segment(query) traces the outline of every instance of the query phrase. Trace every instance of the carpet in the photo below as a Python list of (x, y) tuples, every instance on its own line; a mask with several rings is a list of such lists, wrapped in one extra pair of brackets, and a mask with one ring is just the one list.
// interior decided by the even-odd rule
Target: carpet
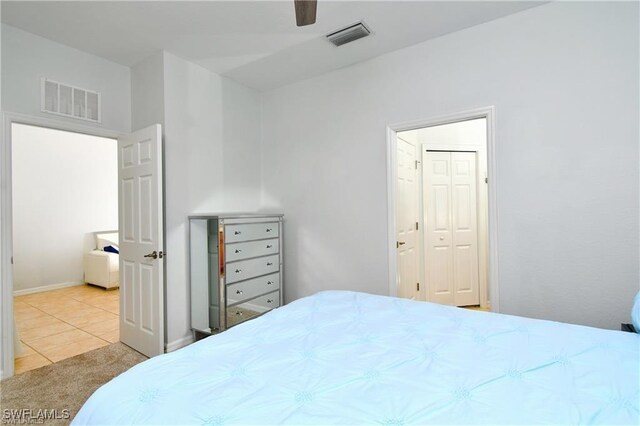
[(44, 425), (61, 425), (68, 424), (91, 394), (102, 385), (133, 366), (148, 358), (121, 343), (116, 343), (95, 350), (0, 381), (0, 416), (2, 423), (11, 423), (10, 416), (14, 419), (23, 418), (12, 423), (39, 423), (38, 419), (45, 419)]

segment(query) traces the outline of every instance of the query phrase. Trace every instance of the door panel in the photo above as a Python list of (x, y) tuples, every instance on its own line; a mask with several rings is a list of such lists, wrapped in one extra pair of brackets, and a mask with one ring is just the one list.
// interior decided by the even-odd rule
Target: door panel
[(120, 279), (120, 341), (148, 356), (158, 355), (164, 352), (164, 261), (162, 257), (153, 258), (146, 256), (153, 252), (163, 252), (162, 179), (162, 154), (160, 125), (154, 125), (118, 139), (119, 167)]
[(452, 152), (451, 156), (453, 167), (452, 180), (453, 194), (452, 198), (453, 206), (453, 239), (455, 267), (454, 272), (454, 284), (455, 294), (454, 301), (457, 306), (475, 305), (479, 304), (478, 259), (477, 201), (476, 154), (472, 152)]
[(438, 303), (460, 306), (479, 304), (478, 276), (477, 209), (476, 152), (439, 152), (422, 150), (424, 168), (423, 185), (425, 208), (425, 239), (426, 257), (425, 262), (428, 300)]
[(423, 151), (423, 177), (424, 181), (423, 185), (425, 209), (425, 251), (426, 258), (425, 262), (427, 282), (427, 300), (437, 303), (454, 304), (453, 277), (453, 264), (451, 228), (451, 158), (450, 153)]
[(398, 265), (397, 292), (398, 297), (421, 299), (418, 287), (418, 242), (416, 226), (418, 219), (418, 189), (416, 161), (417, 157), (417, 149), (416, 145), (398, 137), (397, 142), (397, 150), (396, 213), (397, 267)]

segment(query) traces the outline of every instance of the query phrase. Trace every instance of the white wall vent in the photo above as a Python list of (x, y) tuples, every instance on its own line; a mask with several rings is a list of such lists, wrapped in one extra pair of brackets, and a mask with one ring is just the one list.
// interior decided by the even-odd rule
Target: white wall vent
[(360, 22), (353, 24), (339, 30), (333, 32), (325, 36), (327, 39), (336, 46), (340, 46), (358, 39), (369, 36), (371, 32), (361, 20)]
[(101, 122), (101, 97), (100, 93), (93, 91), (42, 78), (41, 83), (41, 111), (44, 112), (89, 121), (99, 123)]

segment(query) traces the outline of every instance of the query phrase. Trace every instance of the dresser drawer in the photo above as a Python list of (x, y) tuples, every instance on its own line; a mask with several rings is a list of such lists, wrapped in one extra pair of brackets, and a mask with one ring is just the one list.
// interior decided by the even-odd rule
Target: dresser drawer
[(276, 222), (268, 222), (264, 223), (257, 223), (243, 224), (225, 225), (225, 242), (228, 243), (271, 238), (275, 238), (279, 236), (279, 224)]
[(256, 317), (270, 310), (280, 306), (280, 301), (279, 290), (256, 298), (235, 306), (227, 308), (227, 328), (242, 322)]
[(254, 241), (228, 244), (226, 246), (226, 261), (230, 262), (255, 257), (279, 253), (279, 239), (275, 238), (276, 239)]
[(279, 273), (269, 275), (255, 278), (228, 285), (226, 289), (227, 297), (227, 306), (230, 306), (269, 292), (279, 289), (280, 277)]
[(226, 283), (229, 284), (236, 282), (279, 271), (279, 255), (273, 255), (252, 259), (233, 262), (226, 264)]

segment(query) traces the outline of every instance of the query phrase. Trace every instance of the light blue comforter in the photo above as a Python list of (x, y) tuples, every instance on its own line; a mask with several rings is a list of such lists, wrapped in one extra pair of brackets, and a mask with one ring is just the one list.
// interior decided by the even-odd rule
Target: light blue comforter
[(468, 310), (427, 303), (351, 292), (327, 291), (302, 299), (265, 315), (177, 351), (142, 362), (95, 391), (74, 420), (74, 424), (191, 424), (214, 425), (237, 424), (520, 424), (640, 424), (640, 335)]

